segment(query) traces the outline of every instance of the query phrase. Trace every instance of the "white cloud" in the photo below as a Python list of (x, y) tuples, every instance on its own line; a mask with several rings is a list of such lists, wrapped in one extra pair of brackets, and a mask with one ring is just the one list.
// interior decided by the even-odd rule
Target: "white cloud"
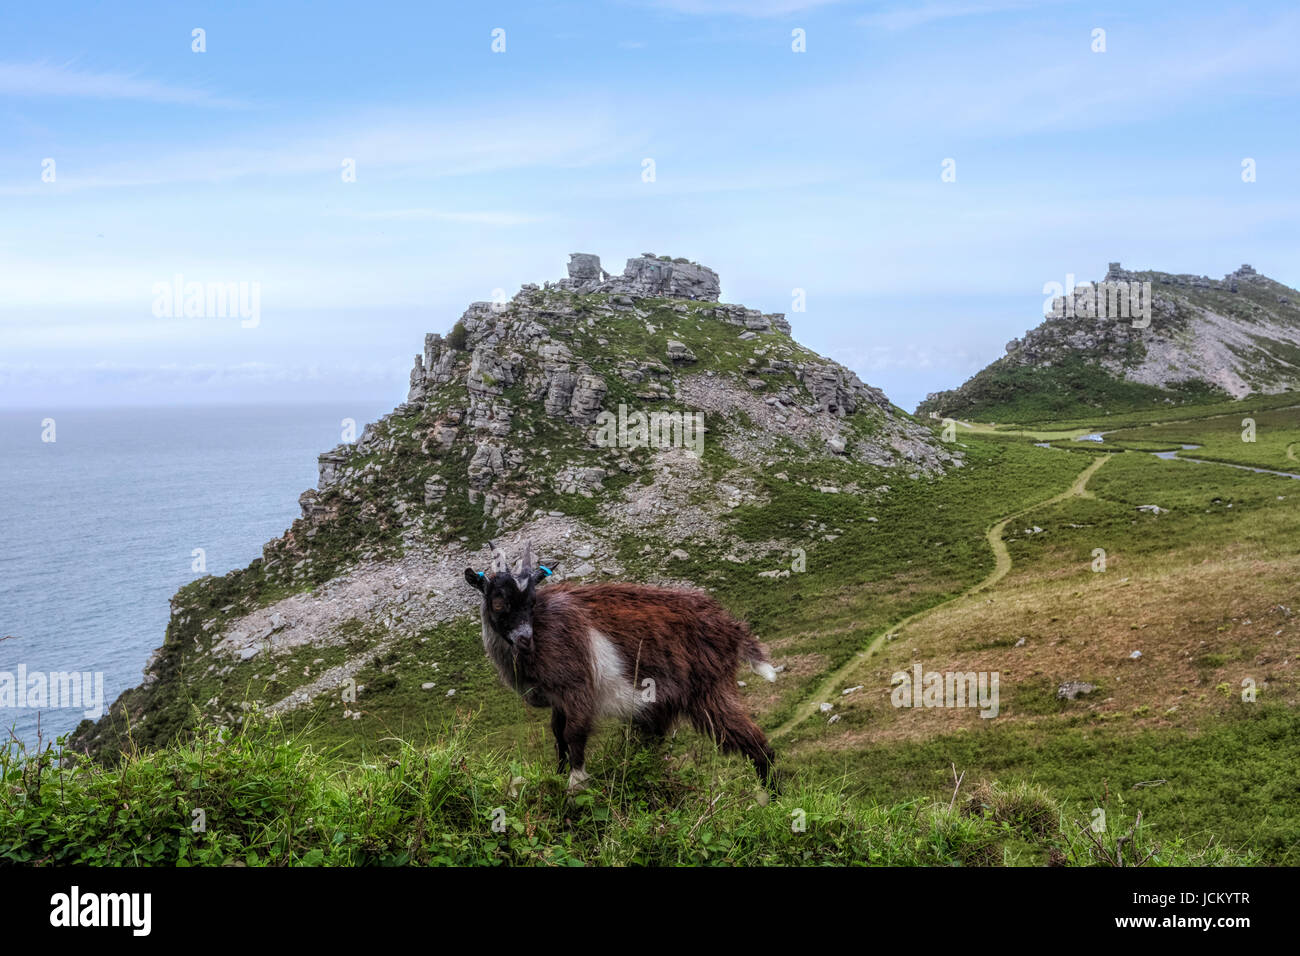
[(956, 18), (1027, 10), (1043, 5), (1042, 0), (994, 0), (994, 2), (977, 3), (973, 2), (940, 2), (916, 3), (893, 6), (864, 16), (860, 22), (867, 25), (893, 31), (907, 29), (935, 21)]
[(41, 183), (35, 178), (0, 186), (0, 195), (54, 194), (67, 191), (200, 182), (219, 183), (250, 177), (322, 175), (340, 182), (343, 159), (355, 160), (358, 183), (376, 170), (409, 169), (426, 179), (534, 167), (579, 168), (625, 152), (628, 143), (611, 120), (587, 104), (582, 124), (557, 124), (550, 116), (578, 113), (562, 104), (522, 107), (511, 113), (396, 111), (353, 117), (338, 117), (293, 129), (249, 129), (242, 144), (167, 151), (152, 143), (137, 143), (135, 156), (105, 161), (81, 171), (76, 165), (60, 162), (57, 183)]
[(464, 224), (474, 224), (494, 226), (512, 226), (536, 223), (544, 220), (540, 217), (517, 213), (486, 211), (456, 212), (424, 208), (410, 208), (356, 213), (356, 218), (369, 221), (431, 221)]
[(0, 95), (39, 98), (55, 97), (141, 101), (221, 108), (240, 108), (247, 105), (237, 100), (216, 96), (203, 90), (169, 85), (123, 73), (113, 72), (94, 72), (75, 69), (71, 64), (53, 65), (44, 62), (30, 63), (0, 62)]
[(839, 3), (841, 0), (649, 0), (652, 6), (692, 15), (736, 15), (762, 18), (781, 16)]

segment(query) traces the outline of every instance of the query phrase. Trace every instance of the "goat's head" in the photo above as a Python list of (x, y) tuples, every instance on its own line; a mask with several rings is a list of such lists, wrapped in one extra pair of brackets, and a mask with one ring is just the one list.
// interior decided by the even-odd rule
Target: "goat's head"
[(534, 564), (531, 541), (527, 541), (523, 553), (512, 569), (504, 553), (489, 541), (488, 547), (492, 550), (492, 566), (488, 572), (478, 572), (466, 567), (464, 574), (466, 581), (483, 594), (483, 612), (486, 620), (496, 633), (512, 644), (528, 646), (532, 636), (532, 614), (537, 584), (552, 573), (552, 569)]

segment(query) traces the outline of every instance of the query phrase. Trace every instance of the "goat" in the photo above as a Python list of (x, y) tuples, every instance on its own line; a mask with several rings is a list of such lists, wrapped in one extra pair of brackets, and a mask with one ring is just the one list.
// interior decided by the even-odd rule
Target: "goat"
[(533, 707), (550, 707), (560, 774), (569, 765), (569, 790), (580, 790), (587, 780), (584, 748), (597, 720), (611, 716), (629, 722), (649, 739), (661, 739), (684, 717), (728, 752), (741, 752), (753, 762), (762, 782), (772, 784), (774, 753), (760, 729), (746, 713), (737, 694), (736, 669), (743, 660), (770, 682), (777, 675), (764, 650), (746, 624), (729, 615), (712, 597), (698, 591), (613, 583), (580, 585), (560, 583), (539, 590), (537, 586), (552, 570), (534, 565), (530, 541), (513, 571), (496, 546), (490, 574), (465, 569), (465, 580), (482, 593), (482, 637), (485, 650), (503, 682)]

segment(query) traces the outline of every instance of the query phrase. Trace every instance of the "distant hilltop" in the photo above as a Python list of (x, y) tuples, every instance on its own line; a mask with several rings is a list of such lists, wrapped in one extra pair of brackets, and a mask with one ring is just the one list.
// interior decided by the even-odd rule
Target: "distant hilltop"
[(1219, 280), (1203, 275), (1128, 270), (1112, 260), (1103, 280), (1066, 287), (1050, 282), (1058, 293), (1044, 303), (1045, 321), (1006, 344), (1006, 353), (955, 390), (932, 393), (918, 406), (917, 414), (997, 421), (1059, 419), (1089, 413), (1113, 413), (1138, 408), (1240, 398), (1300, 389), (1300, 293), (1244, 264)]
[(719, 276), (711, 269), (686, 259), (643, 253), (641, 257), (628, 259), (622, 276), (612, 276), (602, 268), (599, 256), (588, 253), (571, 253), (568, 265), (568, 278), (555, 284), (558, 288), (581, 293), (609, 293), (687, 299), (703, 301), (719, 301), (720, 291)]

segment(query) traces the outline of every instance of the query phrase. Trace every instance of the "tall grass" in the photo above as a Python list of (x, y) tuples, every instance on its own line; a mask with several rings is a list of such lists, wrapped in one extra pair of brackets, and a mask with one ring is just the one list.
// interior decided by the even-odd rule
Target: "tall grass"
[[(461, 720), (421, 747), (403, 740), (392, 754), (371, 762), (347, 763), (283, 732), (274, 722), (255, 722), (238, 735), (206, 727), (190, 742), (147, 753), (128, 748), (113, 767), (104, 767), (48, 748), (28, 754), (15, 742), (0, 750), (0, 861), (34, 865), (543, 865), (889, 865), (1108, 864), (1119, 834), (1087, 837), (1041, 788), (985, 785), (945, 802), (877, 805), (832, 782), (812, 785), (791, 778), (777, 796), (760, 791), (744, 766), (706, 751), (673, 753), (673, 746), (645, 749), (617, 737), (594, 755), (592, 788), (570, 795), (553, 769), (470, 746), (472, 720)], [(1160, 864), (1250, 862), (1223, 850), (1194, 858), (1177, 845), (1156, 847), (1136, 827), (1128, 842), (1129, 858)]]

